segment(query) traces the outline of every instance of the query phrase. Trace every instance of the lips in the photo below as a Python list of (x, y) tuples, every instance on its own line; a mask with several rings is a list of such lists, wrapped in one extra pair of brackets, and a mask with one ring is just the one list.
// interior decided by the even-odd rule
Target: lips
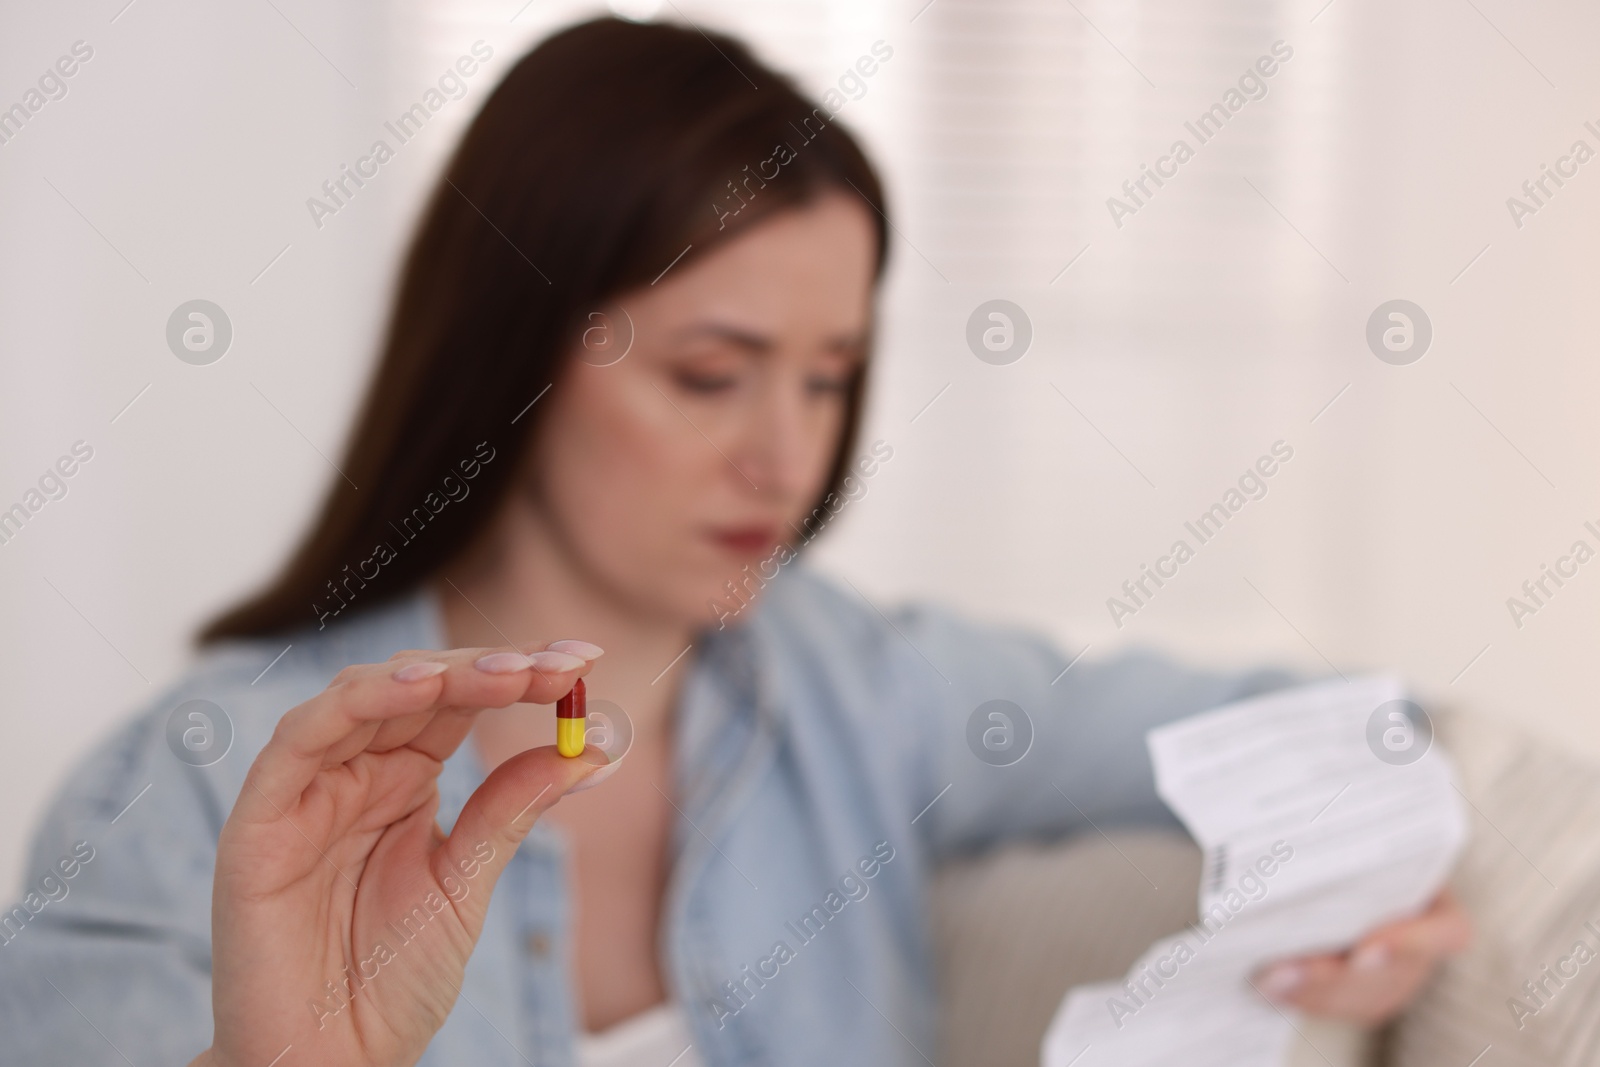
[(718, 528), (711, 531), (711, 540), (729, 552), (742, 556), (760, 555), (776, 545), (777, 539), (777, 527), (772, 525), (752, 525), (748, 526)]

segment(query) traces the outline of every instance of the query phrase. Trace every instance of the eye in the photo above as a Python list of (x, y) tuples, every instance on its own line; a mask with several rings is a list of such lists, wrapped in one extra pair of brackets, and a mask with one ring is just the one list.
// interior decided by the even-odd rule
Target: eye
[(834, 395), (847, 393), (854, 374), (814, 375), (808, 378), (806, 383), (807, 391), (814, 395)]
[(710, 395), (730, 390), (738, 384), (737, 375), (726, 373), (700, 372), (681, 370), (674, 373), (674, 380), (679, 387), (687, 392), (702, 395)]
[(814, 396), (832, 396), (846, 394), (862, 367), (861, 357), (852, 349), (852, 351), (829, 353), (828, 357), (817, 361), (808, 369), (805, 385), (808, 393)]

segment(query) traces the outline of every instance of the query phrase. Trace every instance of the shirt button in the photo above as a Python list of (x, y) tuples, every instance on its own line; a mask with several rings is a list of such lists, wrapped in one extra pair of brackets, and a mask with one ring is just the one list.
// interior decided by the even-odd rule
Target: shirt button
[(550, 947), (550, 939), (544, 931), (535, 931), (528, 935), (526, 941), (526, 951), (535, 958), (542, 959), (549, 955)]

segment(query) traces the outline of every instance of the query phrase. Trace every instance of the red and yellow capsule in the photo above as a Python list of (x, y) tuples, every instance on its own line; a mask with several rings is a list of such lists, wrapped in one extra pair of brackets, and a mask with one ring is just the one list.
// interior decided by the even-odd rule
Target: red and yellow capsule
[(559, 754), (564, 757), (573, 758), (581, 756), (585, 749), (586, 717), (586, 688), (583, 679), (578, 679), (570, 693), (558, 699), (556, 707), (557, 723), (557, 746)]

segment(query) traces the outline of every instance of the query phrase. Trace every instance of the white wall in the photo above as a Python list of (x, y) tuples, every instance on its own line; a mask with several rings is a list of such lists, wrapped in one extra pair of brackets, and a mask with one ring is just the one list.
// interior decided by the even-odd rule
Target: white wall
[[(898, 226), (868, 438), (891, 440), (896, 453), (820, 554), (879, 601), (927, 595), (1050, 629), (1074, 652), (1150, 642), (1198, 659), (1398, 667), (1426, 690), (1495, 713), (1600, 759), (1600, 724), (1591, 709), (1600, 564), (1587, 567), (1519, 630), (1505, 599), (1600, 520), (1593, 410), (1600, 382), (1591, 347), (1600, 161), (1588, 165), (1518, 230), (1504, 200), (1587, 132), (1600, 14), (1572, 0), (1531, 10), (1500, 0), (1383, 5), (1321, 2), (1002, 2), (678, 3), (693, 20), (736, 28), (818, 90), (881, 38), (895, 53), (841, 117), (863, 131), (889, 175)], [(95, 54), (0, 153), (0, 509), (11, 505), (78, 439), (95, 455), (0, 553), (0, 697), (8, 727), (0, 755), (0, 886), (18, 882), (26, 831), (76, 756), (183, 670), (195, 623), (269, 574), (322, 492), (369, 362), (398, 246), (444, 150), (521, 48), (587, 6), (467, 0), (227, 6), (114, 1), (7, 11), (0, 39), (0, 106), (9, 106), (77, 39)], [(482, 74), (340, 214), (315, 228), (303, 202), (478, 38), (496, 50)], [(1269, 488), (1119, 629), (1105, 603), (1278, 438), (1296, 450)], [(1119, 230), (1104, 202), (1280, 38), (1296, 50), (1253, 102)], [(221, 304), (236, 329), (227, 357), (206, 368), (179, 363), (163, 340), (169, 312), (196, 296)], [(1377, 304), (1399, 296), (1426, 308), (1436, 337), (1420, 363), (1390, 367), (1366, 349), (1364, 323)], [(1035, 327), (1031, 351), (1009, 367), (980, 363), (963, 340), (968, 312), (996, 296), (1021, 304)]]

